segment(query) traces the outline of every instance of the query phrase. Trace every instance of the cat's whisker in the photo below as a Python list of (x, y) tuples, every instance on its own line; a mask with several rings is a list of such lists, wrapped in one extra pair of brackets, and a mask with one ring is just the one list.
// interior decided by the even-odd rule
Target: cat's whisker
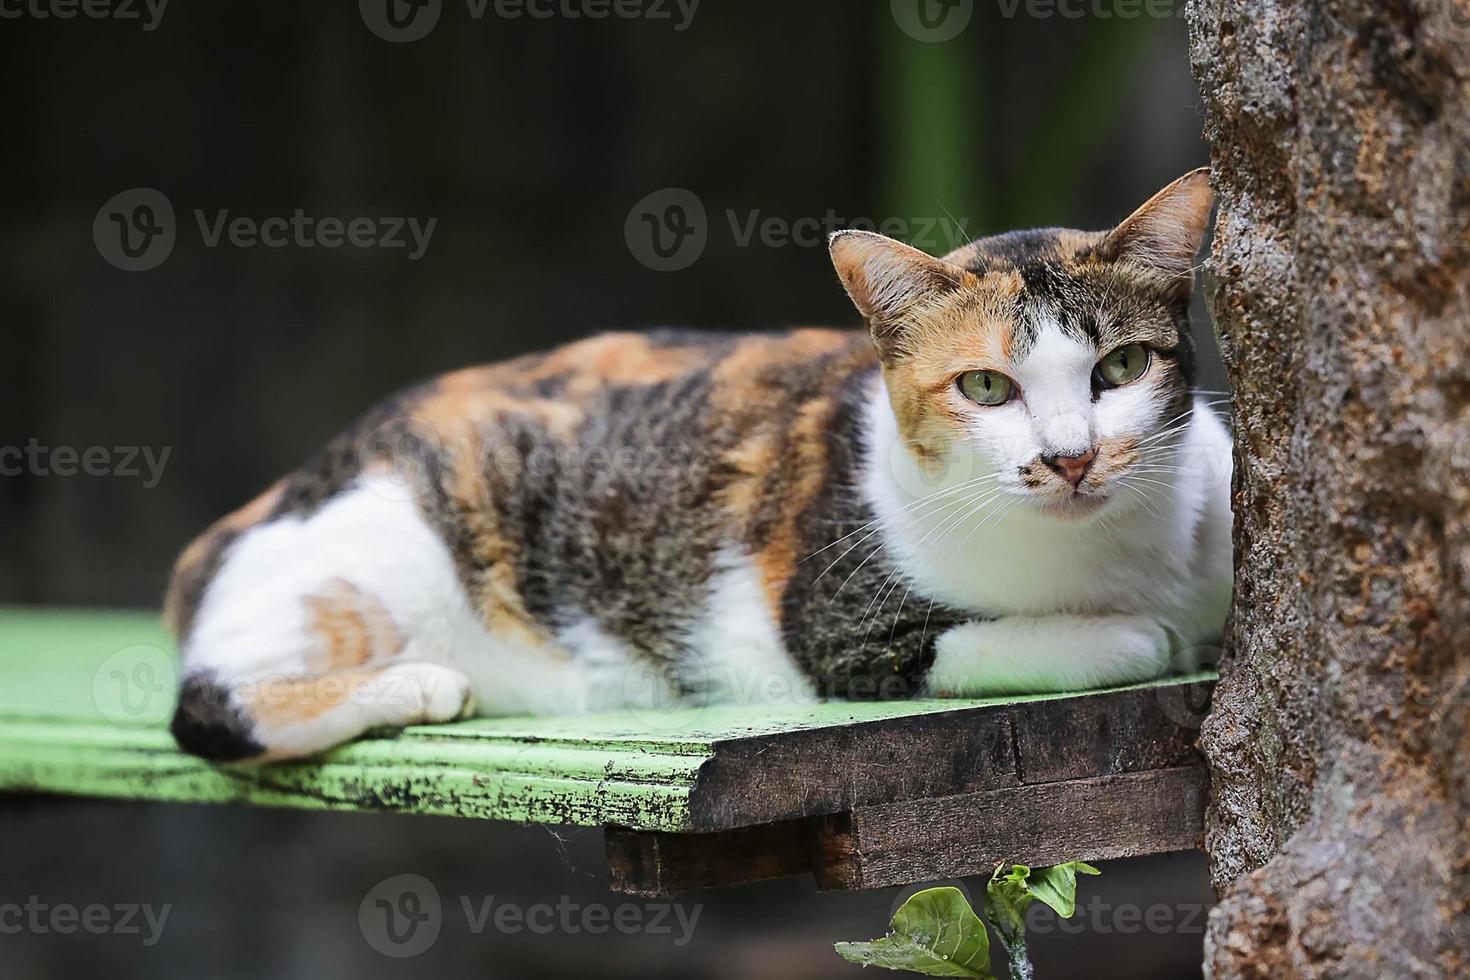
[[(978, 499), (972, 501), (972, 506), (967, 510), (962, 511), (953, 516), (948, 516), (929, 530), (919, 541), (915, 546), (916, 549), (921, 548), (935, 534), (943, 535), (953, 528), (972, 518), (982, 510), (988, 502), (994, 499), (1003, 488), (993, 488), (978, 496)], [(896, 564), (879, 588), (880, 593), (898, 571), (898, 565)], [(887, 600), (879, 604), (877, 612), (874, 613), (873, 624), (876, 625), (876, 620)], [(868, 612), (872, 607), (872, 600), (865, 611), (859, 625), (867, 618)], [(893, 591), (898, 587), (895, 583)]]
[(1186, 423), (1178, 425), (1174, 425), (1137, 442), (1133, 448), (1142, 448), (1156, 444), (1165, 439), (1171, 436), (1184, 432), (1189, 428), (1191, 423)]
[(987, 474), (963, 483), (942, 489), (918, 498), (900, 507), (885, 512), (801, 559), (798, 563), (804, 562), (822, 553), (854, 535), (881, 522), (901, 515), (910, 510), (926, 503), (974, 488), (987, 482), (999, 479), (1001, 474)]
[[(981, 510), (986, 502), (994, 497), (993, 491), (992, 493), (965, 512), (952, 520), (948, 520), (942, 525), (937, 525), (921, 539), (918, 546), (922, 546), (929, 536), (943, 528), (945, 534), (949, 528), (958, 526), (958, 525), (971, 518)], [(864, 643), (876, 623), (887, 601), (886, 597), (878, 606), (877, 610), (873, 613), (873, 617), (864, 636)], [(890, 646), (899, 619), (901, 615), (903, 604), (902, 599), (895, 615), (893, 626), (890, 630)], [(897, 571), (899, 566), (895, 565), (894, 569), (879, 587), (880, 592)], [(889, 593), (889, 597), (896, 590), (899, 583), (895, 582)], [(866, 609), (863, 617), (859, 622), (860, 627), (867, 618)], [(906, 601), (907, 591), (905, 595)]]
[(885, 651), (890, 650), (895, 636), (898, 623), (902, 615), (902, 612), (907, 599), (912, 590), (912, 583), (909, 583), (901, 600), (894, 617)]
[(1141, 505), (1145, 507), (1156, 520), (1163, 521), (1164, 517), (1154, 506), (1150, 497), (1144, 488), (1137, 486), (1126, 480), (1121, 480), (1119, 485), (1135, 494)]
[[(966, 514), (973, 515), (990, 500), (995, 498), (1005, 488), (991, 488), (977, 495), (978, 499), (972, 498), (961, 502), (961, 506), (965, 503), (971, 503), (973, 505), (968, 512), (962, 511), (958, 517), (952, 517), (948, 515), (923, 535), (915, 546), (915, 549), (921, 548), (931, 537), (937, 533), (942, 533), (943, 529), (955, 526), (967, 519)], [(879, 587), (880, 592), (894, 576), (898, 570), (898, 566), (896, 563), (888, 576)], [(859, 622), (859, 626), (866, 619), (869, 611), (872, 607), (872, 601), (870, 601), (869, 607), (865, 610), (862, 618)], [(871, 558), (873, 553), (881, 549), (881, 545), (866, 557)], [(857, 569), (855, 569), (853, 574), (856, 574)], [(878, 609), (881, 611), (881, 604)], [(839, 587), (838, 592), (842, 591)], [(834, 599), (837, 593), (834, 593)], [(875, 601), (877, 597), (875, 593)], [(867, 558), (863, 560), (866, 562)]]
[[(873, 628), (876, 624), (883, 610), (891, 596), (897, 589), (900, 584), (903, 584), (903, 579), (896, 579), (878, 604), (876, 610), (874, 610), (871, 620), (869, 620), (866, 611), (862, 619), (859, 620), (859, 628), (867, 621), (867, 627), (864, 633), (863, 640), (864, 646), (868, 642)], [(880, 586), (878, 592), (883, 594), (883, 586)], [(883, 585), (887, 585), (887, 578)], [(877, 595), (875, 595), (875, 600), (877, 599)]]
[(1152, 439), (1164, 433), (1180, 430), (1189, 426), (1192, 422), (1193, 408), (1179, 414), (1163, 423), (1160, 427), (1160, 431), (1147, 438)]
[(973, 238), (965, 228), (963, 223), (959, 222), (946, 206), (940, 204), (941, 209), (945, 211), (946, 216), (950, 219), (952, 225), (959, 230), (961, 234), (965, 237), (965, 245), (973, 244)]
[[(937, 597), (931, 597), (926, 613), (925, 618), (920, 637), (920, 648), (922, 649), (927, 637), (927, 631), (932, 615), (933, 610)], [(897, 618), (895, 618), (895, 627), (896, 629)]]
[[(828, 598), (829, 603), (835, 600), (842, 590), (857, 574), (875, 554), (883, 548), (883, 543), (880, 541), (858, 564), (833, 594)], [(927, 514), (921, 516), (932, 516), (933, 513), (943, 512), (948, 510), (952, 507), (963, 507), (965, 503), (969, 502), (971, 498), (963, 498), (960, 500), (946, 504), (941, 507), (931, 511)], [(861, 540), (858, 544), (849, 549), (822, 573), (824, 575), (833, 567), (862, 542)], [(876, 528), (863, 538), (864, 542), (880, 531), (882, 527)], [(991, 488), (981, 492), (982, 496), (986, 494), (993, 494), (997, 488)]]
[(1110, 518), (1106, 511), (1098, 516), (1098, 525), (1105, 533), (1111, 536), (1117, 531), (1117, 521), (1116, 517)]
[(1175, 489), (1174, 485), (1146, 477), (1136, 477), (1130, 474), (1123, 479), (1131, 479), (1135, 481), (1159, 487), (1165, 489), (1171, 490)]
[[(894, 644), (894, 634), (898, 629), (898, 622), (904, 614), (904, 602), (908, 602), (908, 594), (913, 588), (913, 583), (909, 582), (908, 589), (904, 589), (904, 597), (898, 600), (898, 609), (894, 614), (894, 624), (888, 627), (888, 645), (884, 649), (891, 649)], [(883, 599), (883, 603), (878, 605), (878, 613), (873, 614), (873, 623), (867, 628), (867, 632), (871, 633), (878, 622), (879, 613), (882, 613), (883, 605), (888, 604), (888, 599)], [(929, 628), (929, 617), (933, 612), (933, 600), (932, 597), (929, 601), (929, 609), (925, 614), (925, 633)], [(975, 507), (968, 512), (972, 515), (976, 513)], [(923, 633), (920, 633), (920, 645), (923, 641)], [(863, 638), (865, 643), (868, 635), (864, 633)], [(895, 582), (894, 589), (899, 588)], [(964, 519), (960, 519), (962, 524)]]
[[(1132, 497), (1136, 499), (1143, 506), (1147, 509), (1149, 505), (1146, 499), (1138, 488), (1124, 485), (1122, 489), (1127, 490)], [(1157, 520), (1158, 516), (1151, 511), (1151, 515)]]
[[(989, 516), (974, 527), (961, 543), (959, 547), (964, 547), (978, 530), (987, 526), (991, 528), (991, 533), (1013, 509), (1019, 506), (1024, 498), (1017, 497), (994, 514)], [(990, 536), (989, 532), (981, 542), (981, 546)]]
[[(937, 502), (965, 491), (975, 489), (992, 478), (998, 478), (997, 473), (926, 496), (875, 518), (801, 560), (803, 562), (829, 549), (864, 530), (871, 528), (866, 535), (847, 549), (831, 563), (814, 579), (813, 584), (820, 581), (829, 571), (881, 529), (881, 523), (903, 515), (907, 512), (923, 504)], [(928, 516), (923, 513), (915, 516)]]

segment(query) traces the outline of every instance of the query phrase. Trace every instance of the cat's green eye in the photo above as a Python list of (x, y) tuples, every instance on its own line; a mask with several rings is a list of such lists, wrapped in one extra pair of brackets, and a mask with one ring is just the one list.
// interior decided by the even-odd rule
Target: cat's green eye
[(1117, 387), (1131, 383), (1143, 375), (1149, 365), (1150, 357), (1148, 350), (1141, 344), (1134, 343), (1119, 347), (1103, 357), (1096, 366), (1096, 373), (1104, 387)]
[(967, 398), (981, 405), (990, 406), (1002, 405), (1011, 400), (1014, 395), (1014, 384), (1009, 378), (995, 371), (976, 370), (966, 372), (959, 377), (958, 384), (961, 391)]

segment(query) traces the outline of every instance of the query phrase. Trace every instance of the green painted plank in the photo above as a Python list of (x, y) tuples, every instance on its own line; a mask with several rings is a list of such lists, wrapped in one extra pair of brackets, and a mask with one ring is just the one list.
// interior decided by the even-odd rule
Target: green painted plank
[(250, 770), (219, 768), (175, 754), (167, 756), (110, 749), (84, 752), (30, 745), (22, 752), (0, 740), (0, 787), (13, 792), (58, 792), (74, 795), (195, 803), (232, 803), (312, 809), (385, 811), (524, 822), (594, 826), (612, 823), (638, 828), (676, 831), (689, 830), (687, 785), (577, 779), (407, 765), (383, 768), (329, 763)]
[(0, 697), (0, 717), (45, 715), (54, 717), (103, 719), (136, 725), (165, 723), (172, 708), (175, 675), (173, 643), (155, 614), (141, 611), (67, 610), (28, 608), (0, 608)]
[(153, 615), (139, 612), (0, 608), (0, 790), (191, 802), (223, 802), (350, 810), (384, 810), (530, 822), (594, 825), (613, 823), (641, 829), (677, 831), (691, 829), (690, 795), (720, 743), (1028, 701), (1069, 696), (767, 706), (715, 706), (560, 717), (506, 717), (413, 728), (343, 746), (312, 761), (263, 768), (215, 767), (176, 751), (164, 727), (172, 707), (176, 670), (173, 646)]

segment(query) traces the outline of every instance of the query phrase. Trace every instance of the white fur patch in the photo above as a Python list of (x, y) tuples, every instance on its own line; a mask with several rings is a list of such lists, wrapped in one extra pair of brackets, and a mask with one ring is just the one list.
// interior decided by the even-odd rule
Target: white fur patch
[(766, 598), (758, 569), (749, 558), (726, 551), (717, 558), (718, 572), (711, 578), (707, 608), (690, 632), (691, 654), (681, 666), (680, 676), (685, 685), (698, 693), (700, 700), (741, 703), (783, 703), (811, 701), (816, 696), (811, 682), (786, 651)]
[(968, 696), (1082, 690), (1150, 679), (1164, 673), (1170, 665), (1170, 641), (1164, 629), (1147, 616), (1082, 617), (1061, 615), (1044, 617), (1008, 617), (991, 622), (973, 622), (954, 627), (937, 639), (935, 661), (924, 682), (929, 693)]
[(344, 579), (381, 602), (410, 645), (400, 659), (438, 659), (479, 627), (459, 584), (448, 550), (411, 503), (380, 477), (367, 477), (305, 519), (289, 516), (250, 529), (234, 543), (202, 602), (185, 652), (187, 667), (232, 671), (300, 673), (315, 640), (309, 633), (304, 597), (319, 593), (334, 579)]
[(535, 701), (544, 703), (548, 697), (557, 699), (547, 710), (557, 713), (576, 713), (623, 708), (654, 708), (675, 705), (680, 699), (680, 693), (663, 671), (633, 650), (623, 641), (609, 634), (591, 618), (583, 618), (559, 633), (557, 639), (566, 652), (559, 655), (564, 664), (549, 690)]

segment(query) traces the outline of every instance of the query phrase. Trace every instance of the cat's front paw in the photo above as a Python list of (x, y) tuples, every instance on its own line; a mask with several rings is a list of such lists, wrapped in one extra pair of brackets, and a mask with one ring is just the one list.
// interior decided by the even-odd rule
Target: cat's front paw
[(388, 723), (398, 725), (443, 723), (469, 717), (474, 711), (474, 695), (471, 683), (465, 675), (449, 667), (426, 663), (401, 663), (383, 671), (383, 707), (386, 711)]
[(1049, 617), (1011, 617), (956, 626), (937, 639), (935, 660), (926, 677), (926, 691), (968, 696), (1084, 690), (1152, 679), (1166, 673), (1170, 660), (1170, 640), (1164, 629), (1145, 616), (1053, 616)]

